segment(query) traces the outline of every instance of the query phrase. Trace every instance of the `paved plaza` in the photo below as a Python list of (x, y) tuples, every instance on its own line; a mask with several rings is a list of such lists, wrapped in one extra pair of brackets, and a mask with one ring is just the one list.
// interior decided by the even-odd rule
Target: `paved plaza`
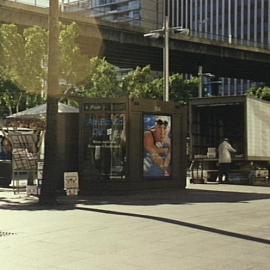
[(136, 194), (100, 197), (59, 197), (59, 205), (53, 209), (45, 208), (38, 205), (36, 197), (28, 197), (23, 193), (14, 195), (12, 190), (0, 188), (0, 248), (1, 270), (98, 270), (232, 270), (268, 270), (270, 266), (270, 187), (207, 184), (203, 185), (190, 184), (187, 190), (167, 191), (146, 191)]

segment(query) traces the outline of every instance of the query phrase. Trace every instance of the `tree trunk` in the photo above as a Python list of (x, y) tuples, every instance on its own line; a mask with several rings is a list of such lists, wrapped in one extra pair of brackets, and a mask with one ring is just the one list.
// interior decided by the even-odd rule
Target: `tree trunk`
[(41, 188), (41, 192), (39, 200), (40, 204), (47, 205), (52, 205), (56, 204), (57, 171), (57, 124), (58, 98), (59, 100), (59, 84), (58, 80), (59, 70), (59, 18), (58, 20), (59, 12), (59, 5), (58, 0), (50, 0), (49, 19), (49, 44), (48, 67), (48, 85), (47, 108), (47, 123), (45, 137), (45, 155), (44, 164), (43, 179)]
[(16, 106), (16, 113), (20, 112), (19, 111), (20, 104), (22, 97), (22, 93), (21, 93), (18, 99)]

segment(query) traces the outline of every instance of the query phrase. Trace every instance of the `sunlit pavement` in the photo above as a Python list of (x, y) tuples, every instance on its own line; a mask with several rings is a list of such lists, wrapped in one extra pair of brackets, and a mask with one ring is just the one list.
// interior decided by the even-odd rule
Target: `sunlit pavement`
[(52, 209), (39, 206), (35, 197), (28, 197), (23, 193), (14, 195), (11, 189), (0, 189), (0, 248), (1, 270), (61, 269), (122, 270), (184, 270), (188, 269), (211, 270), (227, 269), (234, 270), (268, 270), (270, 262), (270, 187), (207, 184), (203, 185), (189, 185), (188, 190), (170, 191), (149, 191), (126, 196), (88, 197), (59, 197), (59, 206)]

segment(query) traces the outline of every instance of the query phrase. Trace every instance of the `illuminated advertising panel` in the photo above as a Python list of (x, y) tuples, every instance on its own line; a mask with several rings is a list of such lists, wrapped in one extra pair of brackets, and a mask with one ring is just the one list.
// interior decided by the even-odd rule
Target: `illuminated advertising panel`
[(170, 133), (171, 129), (171, 116), (159, 115), (149, 115), (144, 115), (144, 150), (143, 173), (143, 177), (171, 177), (171, 137)]

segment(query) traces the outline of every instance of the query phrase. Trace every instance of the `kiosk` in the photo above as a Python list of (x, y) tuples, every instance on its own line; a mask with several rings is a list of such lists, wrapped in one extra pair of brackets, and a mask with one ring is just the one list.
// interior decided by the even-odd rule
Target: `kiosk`
[(154, 100), (131, 100), (127, 98), (107, 99), (84, 99), (80, 103), (79, 128), (79, 167), (80, 189), (81, 193), (94, 194), (124, 193), (131, 192), (142, 189), (155, 188), (161, 189), (172, 188), (185, 188), (186, 184), (186, 136), (187, 132), (186, 125), (187, 120), (186, 105), (170, 102), (165, 102)]

